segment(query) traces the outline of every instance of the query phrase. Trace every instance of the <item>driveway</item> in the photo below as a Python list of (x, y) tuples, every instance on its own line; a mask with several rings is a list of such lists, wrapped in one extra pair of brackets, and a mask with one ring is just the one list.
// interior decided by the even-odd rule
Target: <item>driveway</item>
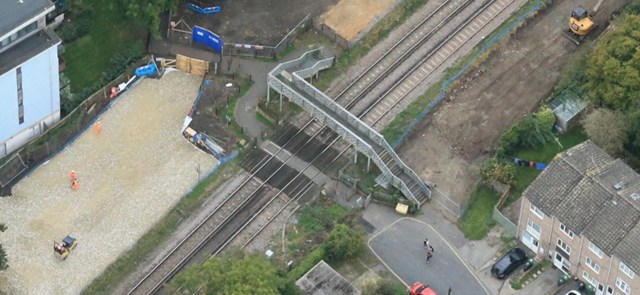
[[(402, 281), (407, 285), (417, 282), (428, 284), (439, 294), (447, 294), (448, 288), (452, 287), (452, 294), (490, 294), (453, 247), (443, 237), (439, 232), (430, 225), (414, 218), (401, 218), (391, 224), (371, 237), (368, 242), (369, 247), (382, 263)], [(435, 250), (432, 260), (427, 264), (424, 257), (423, 240), (426, 236)]]

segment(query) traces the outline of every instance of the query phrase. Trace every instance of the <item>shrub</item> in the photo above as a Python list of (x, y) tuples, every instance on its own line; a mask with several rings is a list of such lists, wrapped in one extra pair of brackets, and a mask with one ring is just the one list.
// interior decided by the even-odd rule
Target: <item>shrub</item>
[(326, 239), (323, 245), (325, 249), (327, 259), (330, 261), (338, 261), (361, 253), (364, 249), (364, 235), (362, 231), (355, 230), (344, 224), (338, 224)]
[(501, 136), (499, 140), (499, 147), (497, 151), (499, 155), (506, 155), (513, 152), (517, 149), (522, 148), (535, 148), (543, 146), (544, 144), (553, 139), (553, 126), (555, 122), (555, 117), (552, 110), (546, 107), (543, 107), (536, 112), (527, 116), (505, 131)]
[(514, 182), (516, 171), (516, 167), (513, 163), (498, 159), (494, 158), (489, 158), (483, 162), (480, 168), (480, 172), (481, 178), (485, 181), (496, 181), (505, 184), (510, 185), (514, 184)]
[(324, 247), (320, 246), (315, 249), (307, 255), (306, 255), (304, 259), (300, 261), (300, 263), (295, 266), (288, 274), (288, 278), (294, 281), (300, 278), (314, 266), (319, 262), (324, 259), (326, 255)]

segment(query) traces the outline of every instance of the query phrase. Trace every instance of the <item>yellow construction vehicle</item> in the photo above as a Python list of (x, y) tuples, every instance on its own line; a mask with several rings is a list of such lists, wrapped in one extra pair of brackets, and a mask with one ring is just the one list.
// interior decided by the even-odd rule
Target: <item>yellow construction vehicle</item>
[(585, 39), (588, 34), (594, 30), (598, 26), (595, 22), (592, 17), (596, 14), (600, 6), (604, 0), (599, 0), (592, 10), (591, 14), (588, 13), (586, 9), (579, 5), (572, 13), (569, 19), (569, 28), (563, 31), (565, 36), (577, 45), (578, 45)]
[(74, 238), (70, 236), (66, 236), (62, 241), (61, 243), (54, 241), (54, 247), (53, 245), (54, 253), (59, 259), (64, 260), (67, 258), (70, 253), (77, 245), (77, 240)]

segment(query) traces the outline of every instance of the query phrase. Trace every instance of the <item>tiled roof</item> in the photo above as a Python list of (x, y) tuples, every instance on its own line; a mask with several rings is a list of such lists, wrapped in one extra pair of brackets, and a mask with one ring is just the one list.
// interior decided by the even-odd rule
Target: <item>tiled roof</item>
[(558, 155), (522, 194), (547, 215), (555, 217), (575, 233), (584, 236), (609, 255), (616, 255), (636, 273), (640, 273), (640, 214), (640, 175), (619, 159), (613, 159), (589, 140)]

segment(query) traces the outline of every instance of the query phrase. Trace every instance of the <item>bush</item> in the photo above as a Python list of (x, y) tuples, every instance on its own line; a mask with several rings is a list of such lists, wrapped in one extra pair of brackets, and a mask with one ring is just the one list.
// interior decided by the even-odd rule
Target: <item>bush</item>
[(301, 277), (319, 262), (324, 259), (326, 255), (324, 247), (320, 246), (312, 251), (291, 270), (288, 274), (288, 279), (295, 281)]
[(389, 280), (379, 280), (374, 282), (370, 282), (364, 285), (362, 289), (362, 294), (390, 295), (405, 295), (407, 292), (405, 287), (399, 284)]
[(360, 253), (364, 250), (364, 233), (353, 229), (346, 225), (342, 224), (338, 224), (324, 242), (323, 246), (325, 249), (326, 256), (329, 261), (337, 261), (354, 256)]
[(90, 29), (93, 24), (94, 18), (94, 14), (92, 10), (88, 9), (84, 9), (75, 14), (75, 19), (71, 22), (67, 22), (58, 30), (58, 34), (64, 43), (68, 43), (73, 41), (84, 36), (89, 33)]
[(543, 107), (536, 112), (526, 117), (505, 131), (501, 136), (499, 140), (499, 146), (497, 150), (499, 155), (507, 155), (514, 152), (515, 150), (525, 148), (537, 148), (542, 146), (554, 138), (553, 131), (553, 126), (555, 122), (555, 117), (552, 110), (546, 107)]
[(482, 164), (480, 168), (480, 172), (481, 178), (485, 181), (496, 181), (505, 184), (510, 185), (514, 184), (514, 181), (516, 173), (516, 167), (513, 163), (498, 159), (494, 158), (490, 158), (485, 160)]

